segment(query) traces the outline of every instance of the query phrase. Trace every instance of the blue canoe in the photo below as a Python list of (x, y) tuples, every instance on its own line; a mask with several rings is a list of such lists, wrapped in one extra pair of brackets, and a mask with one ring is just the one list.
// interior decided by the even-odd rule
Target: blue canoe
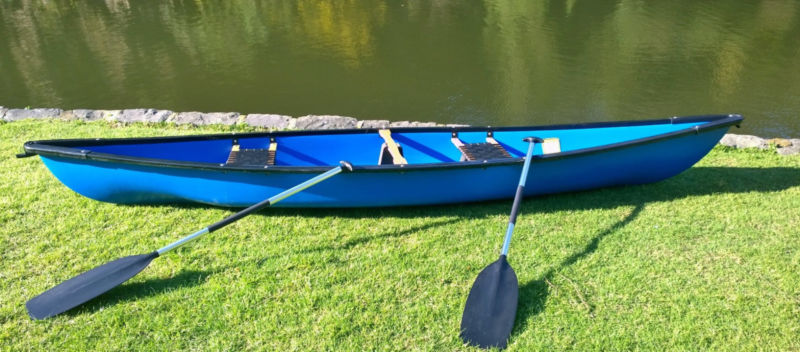
[(46, 166), (63, 184), (81, 195), (104, 202), (135, 204), (194, 202), (227, 207), (245, 207), (270, 197), (346, 160), (353, 165), (353, 171), (340, 174), (276, 205), (286, 207), (364, 207), (418, 205), (469, 202), (514, 197), (527, 145), (523, 137), (534, 136), (545, 139), (545, 143), (537, 145), (524, 194), (528, 196), (655, 182), (676, 175), (689, 168), (707, 154), (732, 125), (739, 125), (743, 119), (739, 114), (708, 116), (678, 117), (654, 120), (525, 127), (451, 127), (294, 131), (267, 133), (243, 133), (147, 138), (44, 140), (24, 143), (25, 156), (39, 155)]

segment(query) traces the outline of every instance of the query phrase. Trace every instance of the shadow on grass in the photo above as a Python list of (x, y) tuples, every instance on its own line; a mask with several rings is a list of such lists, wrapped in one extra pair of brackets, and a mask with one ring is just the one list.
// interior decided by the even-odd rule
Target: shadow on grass
[[(558, 265), (550, 269), (538, 279), (529, 281), (520, 287), (519, 295), (520, 299), (516, 319), (516, 323), (511, 335), (514, 336), (525, 330), (528, 324), (528, 318), (541, 312), (549, 295), (549, 282), (557, 272), (594, 253), (597, 249), (600, 241), (624, 227), (636, 218), (645, 207), (640, 204), (635, 207), (627, 217), (599, 233), (589, 241), (583, 250), (576, 252), (566, 258)], [(587, 303), (588, 314), (592, 314), (594, 308)]]
[(65, 312), (64, 315), (69, 316), (76, 316), (84, 314), (88, 312), (95, 312), (101, 310), (105, 307), (157, 295), (182, 288), (196, 286), (204, 283), (209, 276), (220, 270), (212, 270), (210, 271), (183, 271), (171, 278), (160, 278), (148, 279), (140, 282), (126, 283), (116, 287), (92, 300), (82, 305), (75, 309)]
[[(646, 185), (609, 188), (592, 191), (528, 198), (523, 204), (521, 212), (531, 214), (564, 211), (613, 208), (632, 205), (637, 206), (625, 219), (596, 235), (582, 250), (566, 258), (557, 266), (549, 270), (539, 279), (528, 282), (520, 287), (520, 304), (517, 317), (517, 325), (514, 329), (515, 335), (526, 328), (528, 317), (540, 313), (549, 295), (548, 282), (558, 271), (593, 253), (603, 239), (630, 223), (642, 210), (647, 203), (667, 201), (693, 196), (733, 193), (756, 192), (766, 193), (780, 191), (800, 185), (800, 168), (750, 168), (694, 167), (682, 174), (664, 181)], [(304, 249), (295, 253), (308, 253), (329, 250), (347, 249), (377, 239), (403, 236), (435, 227), (449, 225), (465, 219), (508, 214), (510, 207), (509, 199), (489, 202), (420, 207), (368, 208), (344, 209), (297, 209), (275, 208), (262, 211), (256, 216), (286, 216), (323, 217), (336, 216), (346, 218), (389, 217), (405, 218), (428, 217), (456, 217), (456, 219), (443, 220), (397, 232), (387, 232), (382, 234), (353, 239), (342, 244)], [(122, 285), (66, 314), (75, 315), (88, 311), (96, 311), (110, 305), (159, 294), (184, 287), (199, 285), (217, 270), (211, 271), (185, 271), (172, 278), (164, 279), (153, 279)], [(208, 205), (182, 204), (152, 205), (158, 207), (198, 208), (207, 209)], [(270, 258), (263, 258), (258, 264), (262, 265)]]
[[(453, 224), (462, 221), (462, 219), (458, 218), (456, 219), (444, 220), (432, 222), (421, 226), (416, 226), (397, 232), (386, 232), (370, 236), (366, 236), (352, 239), (344, 242), (327, 246), (312, 247), (284, 253), (284, 255), (293, 255), (306, 254), (325, 251), (329, 251), (348, 250), (355, 246), (379, 239), (398, 238), (403, 237), (418, 232), (424, 231), (433, 228)], [(257, 263), (258, 266), (262, 266), (266, 262), (275, 256), (271, 256), (260, 259)]]
[[(68, 311), (64, 315), (75, 316), (90, 312), (96, 312), (108, 306), (112, 306), (117, 304), (157, 295), (170, 291), (182, 288), (195, 286), (203, 283), (211, 275), (224, 270), (229, 267), (239, 266), (244, 263), (238, 263), (212, 270), (204, 271), (183, 271), (171, 278), (160, 278), (131, 283), (124, 283), (75, 309)], [(380, 239), (401, 237), (432, 228), (448, 225), (461, 221), (461, 219), (451, 219), (449, 220), (437, 221), (420, 226), (412, 227), (399, 232), (385, 232), (381, 234), (357, 238), (335, 245), (303, 249), (286, 255), (293, 255), (333, 250), (347, 250), (357, 245)], [(257, 265), (262, 266), (270, 257), (259, 259)]]
[[(560, 264), (548, 270), (538, 279), (530, 281), (520, 286), (520, 300), (514, 329), (511, 335), (516, 335), (527, 328), (528, 318), (541, 312), (550, 293), (550, 282), (559, 271), (594, 253), (602, 240), (627, 225), (637, 217), (648, 203), (663, 202), (693, 196), (755, 192), (765, 193), (776, 192), (800, 185), (800, 169), (783, 167), (769, 168), (694, 167), (683, 173), (667, 180), (648, 185), (603, 189), (594, 191), (542, 197), (536, 200), (539, 207), (535, 212), (544, 212), (612, 208), (629, 205), (636, 205), (627, 217), (599, 233), (581, 250), (564, 259)], [(586, 302), (588, 312), (590, 316), (594, 308)]]

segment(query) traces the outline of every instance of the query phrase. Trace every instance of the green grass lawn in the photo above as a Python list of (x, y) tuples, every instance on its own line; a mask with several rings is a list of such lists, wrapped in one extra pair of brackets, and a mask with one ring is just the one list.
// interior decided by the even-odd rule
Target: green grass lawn
[[(464, 302), (478, 272), (497, 257), (512, 201), (445, 206), (379, 209), (317, 210), (267, 209), (154, 261), (147, 269), (123, 285), (71, 312), (45, 321), (31, 321), (23, 305), (28, 299), (83, 271), (118, 257), (149, 252), (231, 214), (233, 210), (198, 206), (121, 206), (85, 199), (60, 184), (37, 158), (14, 159), (24, 141), (49, 138), (145, 136), (218, 132), (223, 127), (121, 126), (102, 122), (26, 121), (0, 124), (0, 350), (468, 350), (457, 336)], [(800, 350), (800, 156), (781, 157), (773, 151), (744, 151), (718, 147), (693, 168), (676, 177), (655, 184), (525, 199), (508, 258), (521, 283), (519, 308), (508, 351), (563, 349), (590, 350)]]

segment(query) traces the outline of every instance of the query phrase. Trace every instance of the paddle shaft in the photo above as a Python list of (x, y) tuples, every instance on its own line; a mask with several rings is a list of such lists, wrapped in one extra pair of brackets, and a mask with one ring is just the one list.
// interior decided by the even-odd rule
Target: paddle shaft
[(534, 137), (526, 138), (529, 144), (524, 162), (522, 171), (516, 192), (504, 241), (500, 256), (507, 256), (516, 219), (519, 212), (519, 208), (523, 195), (529, 169), (534, 149), (536, 143), (542, 140)]
[(464, 311), (462, 315), (460, 338), (467, 344), (483, 348), (494, 348), (505, 349), (516, 317), (519, 294), (518, 280), (516, 274), (506, 259), (513, 231), (523, 195), (533, 153), (536, 143), (541, 143), (542, 139), (535, 137), (527, 137), (522, 140), (529, 143), (514, 201), (500, 257), (482, 270), (474, 282), (464, 307)]
[(349, 167), (349, 164), (337, 167), (284, 191), (272, 197), (251, 206), (211, 225), (157, 250), (157, 254), (161, 255), (171, 250), (181, 246), (207, 233), (213, 232), (230, 224), (254, 212), (276, 203), (290, 196), (302, 191), (335, 175), (342, 172), (344, 167)]

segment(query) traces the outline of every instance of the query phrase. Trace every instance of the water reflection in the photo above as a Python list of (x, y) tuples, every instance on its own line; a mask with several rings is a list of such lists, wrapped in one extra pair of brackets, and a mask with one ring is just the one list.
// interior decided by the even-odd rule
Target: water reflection
[(433, 120), (442, 122), (502, 125), (576, 122), (704, 113), (739, 112), (749, 116), (743, 132), (788, 136), (800, 136), (800, 70), (795, 69), (800, 63), (800, 4), (793, 0), (640, 2), (627, 0), (511, 1), (462, 2), (449, 0), (358, 1), (280, 0), (271, 1), (217, 0), (138, 2), (115, 0), (96, 2), (5, 0), (0, 3), (0, 105), (106, 108), (151, 107), (178, 110), (265, 112), (299, 115), (311, 113), (342, 114), (363, 118)]

